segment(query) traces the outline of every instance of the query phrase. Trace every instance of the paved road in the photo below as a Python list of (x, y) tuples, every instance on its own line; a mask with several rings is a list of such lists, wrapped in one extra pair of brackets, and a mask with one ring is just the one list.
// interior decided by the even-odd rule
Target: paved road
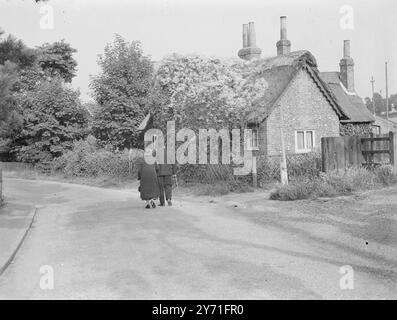
[[(397, 224), (392, 212), (397, 208), (397, 189), (391, 192), (389, 203), (375, 213), (367, 203), (376, 203), (376, 197), (342, 201), (285, 203), (261, 200), (257, 193), (244, 195), (246, 202), (235, 207), (236, 196), (228, 196), (210, 203), (207, 198), (184, 198), (170, 207), (145, 210), (135, 190), (115, 190), (52, 182), (7, 179), (5, 183), (7, 196), (20, 199), (24, 205), (35, 203), (39, 208), (36, 219), (14, 262), (0, 278), (0, 299), (97, 299), (165, 299), (249, 299), (296, 299), (397, 298)], [(340, 290), (340, 267), (351, 264), (354, 271), (354, 290)], [(54, 273), (54, 288), (46, 291), (40, 288), (41, 266), (52, 266)], [(348, 208), (353, 202), (358, 211), (341, 214), (344, 208)], [(320, 213), (320, 208), (329, 208)]]

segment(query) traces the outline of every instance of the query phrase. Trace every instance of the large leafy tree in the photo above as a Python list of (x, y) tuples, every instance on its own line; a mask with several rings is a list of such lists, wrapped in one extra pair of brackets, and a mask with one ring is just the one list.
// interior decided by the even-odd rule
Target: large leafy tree
[(14, 150), (19, 160), (29, 162), (39, 162), (48, 161), (55, 157), (59, 156), (66, 150), (71, 148), (73, 141), (85, 137), (88, 132), (86, 132), (88, 115), (86, 109), (82, 107), (79, 98), (79, 92), (69, 88), (60, 78), (56, 78), (49, 81), (43, 81), (32, 90), (21, 93), (17, 95), (17, 99), (23, 114), (23, 129), (17, 137), (17, 145)]
[(76, 73), (77, 63), (73, 57), (73, 54), (78, 51), (73, 48), (67, 43), (62, 40), (62, 41), (51, 43), (53, 44), (47, 43), (37, 48), (38, 64), (45, 73), (51, 77), (55, 77), (59, 76), (66, 82), (71, 82)]
[(10, 114), (14, 108), (15, 104), (14, 98), (12, 94), (12, 88), (17, 80), (15, 69), (15, 65), (9, 62), (4, 65), (0, 65), (0, 135), (4, 130), (5, 121), (9, 118)]
[[(12, 143), (16, 133), (20, 131), (22, 121), (20, 113), (18, 111), (17, 104), (15, 99), (14, 92), (18, 90), (18, 86), (20, 81), (19, 73), (23, 70), (32, 67), (36, 61), (35, 51), (29, 48), (21, 41), (10, 35), (6, 38), (0, 40), (0, 154), (7, 154), (12, 147)], [(0, 30), (0, 38), (4, 32)]]
[(10, 35), (1, 41), (0, 42), (0, 65), (2, 65), (7, 61), (12, 62), (16, 65), (21, 69), (31, 67), (35, 62), (37, 57), (36, 52), (34, 49), (28, 47), (24, 44), (22, 40), (17, 40), (14, 36)]
[(92, 79), (90, 86), (93, 93), (93, 97), (97, 103), (98, 107), (94, 115), (92, 128), (94, 136), (105, 144), (109, 144), (116, 148), (121, 148), (139, 146), (138, 135), (136, 130), (145, 115), (145, 107), (151, 86), (153, 68), (152, 63), (148, 57), (144, 55), (139, 42), (136, 41), (129, 43), (120, 36), (116, 35), (114, 41), (105, 47), (104, 54), (99, 57), (98, 63), (101, 69), (101, 73)]
[(11, 142), (13, 138), (17, 132), (21, 127), (21, 118), (17, 111), (16, 101), (13, 92), (13, 88), (17, 82), (17, 78), (16, 65), (8, 61), (4, 65), (0, 65), (0, 145), (2, 150), (8, 150)]
[(77, 64), (72, 55), (76, 50), (62, 40), (51, 44), (47, 43), (35, 49), (27, 48), (23, 42), (9, 36), (0, 42), (0, 148), (2, 152), (9, 151), (21, 161), (34, 162), (49, 160), (60, 155), (67, 149), (71, 147), (73, 140), (85, 137), (87, 129), (87, 110), (81, 106), (79, 99), (79, 92), (68, 87), (64, 82), (70, 82), (75, 74)]
[[(372, 101), (374, 101), (375, 109), (376, 114), (381, 114), (385, 112), (386, 112), (386, 99), (382, 97), (382, 95), (378, 93), (375, 92), (373, 98), (374, 99), (372, 99), (368, 97), (365, 98), (365, 102), (368, 109), (372, 112), (373, 112), (373, 105)], [(392, 105), (397, 106), (397, 94), (391, 94), (389, 97), (388, 104), (389, 102), (388, 108), (390, 112), (392, 108)]]
[(368, 109), (372, 112), (373, 112), (373, 103), (374, 101), (375, 110), (376, 114), (380, 114), (384, 111), (386, 111), (386, 104), (383, 98), (380, 94), (375, 92), (372, 99), (368, 97), (365, 98), (365, 102)]

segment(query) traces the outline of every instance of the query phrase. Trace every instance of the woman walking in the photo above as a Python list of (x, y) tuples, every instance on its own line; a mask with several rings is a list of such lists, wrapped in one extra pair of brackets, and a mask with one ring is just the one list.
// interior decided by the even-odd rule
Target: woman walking
[(140, 193), (140, 196), (142, 200), (146, 201), (146, 208), (148, 209), (157, 207), (154, 201), (160, 196), (158, 180), (156, 170), (156, 164), (147, 164), (145, 160), (141, 159), (139, 166), (138, 173), (138, 180), (140, 180), (140, 185), (139, 189)]

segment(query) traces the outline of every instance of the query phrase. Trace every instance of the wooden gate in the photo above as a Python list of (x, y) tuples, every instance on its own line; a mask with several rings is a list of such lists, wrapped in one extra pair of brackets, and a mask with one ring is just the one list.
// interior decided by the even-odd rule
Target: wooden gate
[(321, 139), (322, 157), (322, 168), (324, 172), (343, 169), (353, 166), (372, 165), (383, 163), (388, 163), (397, 167), (397, 133), (390, 132), (389, 134), (383, 135), (355, 136), (333, 137), (325, 137)]

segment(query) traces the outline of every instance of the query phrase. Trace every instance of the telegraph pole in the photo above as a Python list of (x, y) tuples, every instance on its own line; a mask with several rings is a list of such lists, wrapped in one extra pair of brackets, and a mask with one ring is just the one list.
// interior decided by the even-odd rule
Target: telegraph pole
[(386, 117), (388, 121), (389, 117), (388, 102), (389, 99), (388, 94), (388, 83), (387, 66), (387, 62), (385, 62), (385, 72), (386, 88)]
[(374, 84), (375, 80), (373, 79), (373, 75), (371, 78), (371, 82), (370, 80), (372, 87), (372, 103), (373, 113), (375, 117), (376, 115), (375, 107), (374, 94)]

